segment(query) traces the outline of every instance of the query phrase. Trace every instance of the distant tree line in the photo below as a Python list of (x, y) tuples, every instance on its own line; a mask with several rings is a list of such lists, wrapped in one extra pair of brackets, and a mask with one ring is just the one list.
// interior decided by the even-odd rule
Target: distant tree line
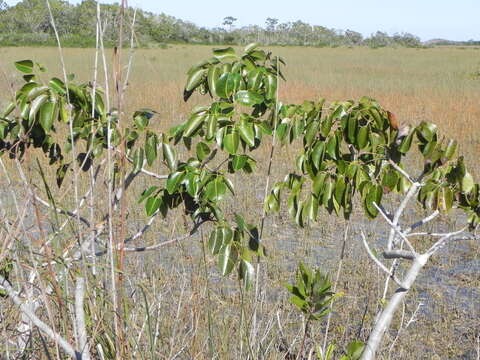
[[(323, 26), (313, 25), (300, 21), (280, 23), (277, 19), (268, 17), (264, 26), (254, 25), (235, 27), (236, 18), (228, 16), (223, 19), (222, 27), (208, 28), (164, 14), (156, 14), (138, 9), (135, 15), (135, 45), (144, 47), (161, 45), (169, 43), (213, 44), (236, 44), (241, 45), (256, 42), (266, 45), (326, 46), (330, 47), (345, 46), (367, 46), (375, 48), (390, 46), (421, 47), (422, 43), (418, 37), (408, 33), (390, 35), (379, 31), (366, 38), (356, 31), (331, 29)], [(36, 45), (55, 45), (55, 40), (50, 21), (49, 13), (44, 0), (24, 0), (13, 6), (8, 6), (4, 0), (0, 0), (0, 45), (7, 46)], [(77, 5), (61, 0), (49, 0), (58, 31), (64, 46), (75, 46), (86, 47), (95, 46), (97, 2), (93, 0), (84, 0)], [(118, 36), (119, 4), (102, 4), (101, 8), (104, 45), (110, 46), (115, 43)], [(133, 20), (134, 9), (130, 8), (124, 12), (127, 19)], [(125, 32), (130, 34), (130, 29), (126, 28)], [(129, 36), (125, 36), (126, 42)]]

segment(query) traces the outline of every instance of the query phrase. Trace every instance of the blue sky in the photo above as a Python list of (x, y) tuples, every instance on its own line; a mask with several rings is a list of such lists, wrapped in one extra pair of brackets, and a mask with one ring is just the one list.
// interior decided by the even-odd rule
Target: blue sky
[[(418, 36), (423, 40), (435, 38), (443, 38), (458, 40), (480, 39), (480, 0), (359, 0), (279, 0), (275, 1), (261, 0), (242, 0), (238, 1), (226, 0), (130, 0), (128, 5), (137, 7), (156, 13), (164, 13), (208, 27), (221, 26), (223, 17), (231, 15), (238, 18), (237, 26), (256, 24), (263, 26), (267, 17), (278, 18), (280, 22), (302, 20), (312, 24), (326, 26), (330, 28), (356, 30), (367, 36), (379, 29), (388, 33), (401, 32), (409, 32)], [(10, 5), (19, 2), (14, 0), (5, 1)], [(118, 2), (106, 0), (107, 3)]]

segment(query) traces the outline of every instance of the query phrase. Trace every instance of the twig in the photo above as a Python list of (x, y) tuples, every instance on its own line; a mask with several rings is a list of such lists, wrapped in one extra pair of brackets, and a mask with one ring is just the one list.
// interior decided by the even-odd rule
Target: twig
[(404, 287), (402, 283), (386, 266), (377, 259), (369, 247), (364, 234), (362, 230), (361, 234), (363, 242), (364, 245), (370, 258), (376, 263), (379, 268), (389, 275), (389, 277), (393, 279), (401, 288), (405, 288)]
[[(433, 255), (433, 254), (444, 246), (448, 240), (449, 240), (454, 236), (460, 234), (465, 231), (466, 227), (460, 230), (450, 233), (446, 234), (440, 239), (425, 253), (429, 255)], [(466, 236), (464, 237), (454, 239), (457, 240), (471, 239), (473, 237)]]
[[(416, 254), (416, 252), (413, 246), (408, 239), (405, 234), (404, 234), (396, 223), (391, 221), (387, 214), (385, 214), (382, 208), (374, 202), (373, 205), (378, 209), (380, 213), (395, 232), (399, 234), (413, 253)], [(390, 246), (387, 250), (391, 250)]]
[(37, 317), (33, 311), (31, 311), (29, 307), (25, 305), (22, 301), (18, 296), (9, 283), (4, 277), (0, 275), (0, 284), (7, 294), (12, 300), (20, 309), (32, 322), (32, 323), (42, 331), (64, 350), (69, 356), (75, 359), (80, 360), (82, 359), (82, 355), (73, 348), (63, 337), (56, 333), (45, 323)]
[(433, 213), (421, 220), (415, 223), (406, 229), (404, 231), (405, 234), (408, 234), (413, 230), (423, 225), (437, 217), (440, 213), (439, 210), (435, 210)]

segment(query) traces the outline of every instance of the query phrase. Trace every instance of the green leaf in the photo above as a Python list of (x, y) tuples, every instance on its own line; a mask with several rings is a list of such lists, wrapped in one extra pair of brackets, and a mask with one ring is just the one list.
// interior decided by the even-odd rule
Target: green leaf
[(162, 143), (162, 146), (163, 156), (166, 161), (168, 166), (170, 170), (175, 170), (177, 165), (177, 153), (176, 149), (171, 146), (172, 145), (166, 143)]
[(412, 132), (406, 136), (402, 139), (400, 144), (398, 148), (398, 151), (403, 154), (405, 154), (410, 150), (412, 142), (414, 132)]
[(456, 153), (457, 147), (457, 141), (453, 140), (450, 140), (447, 145), (443, 155), (446, 160), (451, 160), (455, 153)]
[(211, 233), (209, 238), (208, 247), (212, 255), (217, 255), (224, 241), (223, 238), (223, 233), (221, 230), (221, 228), (217, 227)]
[(356, 140), (357, 140), (357, 143), (356, 143), (359, 149), (364, 149), (366, 146), (368, 142), (368, 138), (369, 128), (366, 126), (362, 126), (364, 127), (360, 127), (358, 132)]
[(241, 137), (245, 142), (248, 146), (253, 147), (255, 146), (255, 133), (254, 129), (253, 124), (246, 119), (241, 119), (239, 122), (237, 127), (239, 131)]
[(31, 105), (28, 118), (29, 120), (29, 124), (32, 124), (35, 120), (36, 115), (40, 108), (49, 98), (49, 96), (45, 94), (44, 94), (35, 98)]
[(217, 130), (218, 121), (216, 115), (207, 115), (205, 122), (206, 122), (206, 139), (209, 140), (213, 140), (215, 137)]
[(246, 163), (247, 163), (248, 157), (247, 155), (234, 155), (232, 158), (232, 166), (235, 171), (237, 171), (243, 169)]
[(267, 74), (265, 86), (266, 86), (266, 93), (265, 97), (270, 100), (272, 100), (276, 98), (277, 83), (277, 79), (276, 75), (271, 74)]
[(247, 79), (247, 88), (252, 91), (256, 91), (260, 88), (262, 81), (263, 77), (262, 72), (258, 69), (256, 68), (248, 72)]
[(256, 49), (259, 45), (260, 44), (253, 42), (255, 43), (251, 43), (246, 46), (244, 50), (246, 54), (247, 53), (248, 53)]
[(207, 75), (207, 69), (200, 68), (190, 74), (187, 80), (186, 86), (185, 89), (188, 93), (189, 92), (193, 90), (197, 87), (205, 80), (205, 76)]
[(237, 251), (230, 242), (222, 247), (219, 251), (218, 263), (218, 267), (222, 276), (226, 276), (230, 274), (234, 267), (238, 257)]
[(248, 261), (244, 259), (243, 258), (240, 262), (239, 271), (239, 278), (242, 280), (244, 288), (247, 290), (250, 289), (254, 279), (255, 271), (254, 267), (251, 262)]
[(448, 212), (452, 207), (453, 205), (454, 196), (452, 190), (448, 187), (444, 186), (439, 189), (437, 193), (437, 206), (440, 210), (444, 212)]
[(133, 172), (135, 173), (138, 173), (142, 169), (144, 161), (144, 150), (143, 148), (140, 148), (136, 149), (133, 155), (133, 162), (134, 168)]
[(347, 133), (348, 141), (352, 144), (356, 143), (356, 136), (357, 132), (358, 122), (354, 115), (352, 113), (348, 119)]
[(223, 141), (223, 145), (226, 151), (231, 154), (235, 155), (237, 151), (239, 145), (240, 139), (238, 132), (234, 129), (232, 132), (224, 136)]
[(349, 360), (359, 360), (363, 352), (363, 350), (365, 346), (362, 341), (354, 340), (347, 346), (347, 355), (349, 356)]
[(311, 221), (315, 221), (317, 220), (318, 212), (318, 205), (319, 207), (318, 199), (317, 197), (311, 194), (310, 194), (307, 199), (307, 200), (303, 209), (305, 218), (307, 218)]
[(218, 96), (216, 88), (216, 84), (221, 73), (221, 68), (218, 66), (214, 66), (214, 65), (209, 68), (208, 72), (207, 77), (208, 86), (212, 96)]
[(375, 204), (380, 205), (383, 192), (383, 190), (380, 186), (370, 185), (368, 189), (368, 191), (365, 198), (365, 208), (367, 212), (367, 213), (371, 218), (375, 218), (378, 214), (378, 209), (375, 207), (374, 202)]
[(157, 150), (158, 138), (156, 134), (152, 133), (148, 132), (150, 133), (147, 133), (147, 139), (145, 145), (145, 153), (148, 165), (151, 166), (156, 158), (157, 158)]
[(203, 123), (206, 117), (206, 113), (201, 113), (197, 114), (194, 114), (188, 121), (185, 128), (184, 133), (184, 137), (190, 137)]
[(148, 216), (152, 216), (158, 210), (161, 205), (162, 201), (160, 197), (149, 197), (146, 202), (145, 207), (147, 217)]
[(473, 177), (470, 173), (466, 172), (461, 181), (461, 189), (463, 193), (468, 194), (471, 192), (474, 187), (474, 181)]
[(48, 133), (53, 125), (55, 112), (56, 108), (56, 104), (52, 102), (45, 102), (41, 107), (39, 111), (39, 122), (43, 129), (44, 129), (45, 133)]
[(326, 151), (328, 155), (330, 155), (331, 158), (335, 160), (337, 159), (337, 139), (335, 135), (334, 136), (330, 136), (330, 137), (327, 143)]
[(26, 73), (32, 73), (33, 71), (33, 67), (34, 65), (32, 60), (22, 60), (14, 63), (15, 67), (21, 72)]
[(251, 106), (262, 103), (264, 100), (263, 96), (259, 94), (252, 91), (246, 90), (242, 90), (240, 91), (239, 91), (235, 94), (234, 99), (237, 103), (247, 106)]
[(49, 82), (50, 88), (59, 94), (60, 94), (62, 95), (66, 93), (65, 85), (62, 80), (61, 80), (57, 78), (52, 78)]
[(177, 171), (175, 172), (170, 174), (166, 182), (166, 186), (167, 192), (171, 195), (175, 193), (179, 185), (185, 177), (185, 173), (182, 171)]
[(235, 50), (231, 47), (227, 47), (229, 48), (221, 48), (213, 49), (213, 51), (214, 57), (218, 59), (218, 60), (231, 59), (236, 59), (237, 57), (235, 53)]
[(199, 142), (196, 146), (196, 154), (199, 161), (203, 161), (209, 155), (211, 151), (208, 145), (204, 142)]
[(205, 197), (209, 200), (215, 202), (219, 201), (225, 196), (227, 188), (222, 178), (223, 177), (218, 177), (211, 181), (207, 184), (207, 185), (205, 189)]
[(140, 203), (142, 202), (148, 197), (156, 190), (159, 188), (156, 186), (152, 186), (147, 189), (143, 191), (139, 199), (138, 198), (138, 203)]

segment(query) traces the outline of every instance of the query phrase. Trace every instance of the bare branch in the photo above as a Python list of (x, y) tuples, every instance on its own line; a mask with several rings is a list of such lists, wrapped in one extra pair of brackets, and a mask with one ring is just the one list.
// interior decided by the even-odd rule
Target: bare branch
[(416, 256), (417, 255), (412, 252), (404, 250), (391, 250), (387, 251), (383, 251), (383, 257), (386, 259), (400, 259), (398, 258), (409, 260), (414, 260)]
[[(390, 219), (387, 214), (385, 214), (382, 208), (374, 202), (373, 205), (378, 209), (380, 213), (395, 232), (400, 235), (410, 249), (415, 255), (417, 253), (416, 252), (414, 248), (406, 236), (401, 230), (399, 226), (397, 225), (398, 223), (399, 222), (395, 223), (395, 218), (393, 222)], [(389, 245), (388, 250), (391, 250), (391, 247)]]
[(82, 355), (78, 352), (62, 337), (57, 333), (54, 332), (48, 325), (38, 318), (35, 314), (29, 307), (24, 304), (15, 291), (9, 283), (4, 277), (0, 275), (0, 286), (4, 289), (7, 294), (12, 300), (20, 309), (32, 322), (36, 326), (57, 344), (71, 357), (78, 360), (82, 359)]
[(406, 229), (404, 231), (405, 234), (408, 234), (413, 230), (423, 225), (437, 217), (440, 213), (439, 210), (435, 210), (433, 213), (421, 220), (415, 223)]
[(375, 262), (377, 266), (389, 275), (389, 277), (393, 279), (401, 288), (405, 288), (404, 287), (402, 283), (385, 265), (378, 260), (373, 253), (367, 243), (366, 238), (362, 230), (361, 234), (363, 242), (364, 245), (370, 258)]
[(389, 162), (389, 163), (394, 169), (400, 173), (408, 180), (413, 184), (411, 185), (416, 185), (417, 187), (421, 186), (421, 184), (414, 180), (407, 172), (397, 165), (394, 161), (390, 159)]
[(430, 256), (440, 249), (446, 244), (448, 240), (464, 240), (471, 239), (474, 237), (472, 236), (468, 236), (460, 237), (453, 239), (451, 238), (453, 237), (460, 234), (465, 231), (466, 227), (454, 232), (446, 234), (435, 243), (426, 253)]
[(77, 328), (78, 338), (78, 344), (81, 354), (81, 358), (84, 360), (90, 360), (89, 348), (88, 346), (85, 319), (84, 311), (83, 307), (85, 291), (85, 282), (84, 278), (78, 277), (76, 281), (75, 298), (75, 316)]

